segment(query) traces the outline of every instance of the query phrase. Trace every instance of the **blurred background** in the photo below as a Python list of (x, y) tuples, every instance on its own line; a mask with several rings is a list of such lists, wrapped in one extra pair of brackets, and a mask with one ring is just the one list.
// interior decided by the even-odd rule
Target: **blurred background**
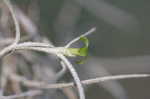
[[(54, 45), (59, 46), (63, 46), (71, 40), (76, 37), (86, 32), (92, 28), (96, 26), (96, 31), (92, 34), (88, 36), (90, 42), (88, 58), (83, 65), (79, 65), (74, 62), (77, 59), (71, 59), (71, 60), (78, 72), (81, 79), (86, 79), (109, 75), (127, 74), (142, 73), (150, 73), (150, 44), (149, 46), (150, 38), (150, 5), (149, 7), (150, 1), (148, 0), (12, 0), (17, 16), (20, 21), (22, 31), (22, 35), (31, 35), (33, 41), (40, 41), (43, 36), (50, 40)], [(94, 85), (90, 85), (85, 87), (87, 99), (150, 99), (150, 78), (139, 78), (137, 79), (131, 79), (115, 81), (109, 81)], [(49, 60), (48, 55), (33, 53), (37, 55), (32, 56), (33, 52), (29, 52), (29, 54), (26, 53), (28, 63), (24, 63), (32, 65), (32, 68), (24, 69), (22, 70), (27, 70), (25, 74), (23, 73), (26, 77), (31, 78), (32, 73), (26, 73), (31, 71), (36, 71), (36, 75), (35, 79), (42, 80), (46, 81), (50, 79), (42, 78), (46, 76), (51, 79), (49, 83), (56, 81), (54, 75), (60, 68), (57, 58), (56, 60), (52, 55)], [(9, 32), (13, 30), (9, 23), (14, 24), (11, 22), (11, 18), (7, 18), (8, 12), (3, 4), (1, 4), (1, 19), (0, 31), (2, 36), (0, 38), (5, 39), (2, 37), (9, 37), (14, 36)], [(68, 99), (68, 96), (63, 95), (60, 90), (46, 90), (44, 95), (38, 97), (35, 99)], [(12, 61), (11, 57), (15, 57), (20, 62), (17, 62), (19, 69), (26, 67), (21, 65), (24, 59), (18, 59), (19, 55), (9, 56), (10, 61), (4, 64), (10, 64)], [(73, 81), (69, 73), (66, 73), (59, 81)], [(76, 95), (73, 94), (69, 99), (76, 99)], [(31, 57), (35, 57), (32, 60)], [(81, 45), (78, 44), (74, 46)], [(30, 53), (30, 58), (28, 56)]]

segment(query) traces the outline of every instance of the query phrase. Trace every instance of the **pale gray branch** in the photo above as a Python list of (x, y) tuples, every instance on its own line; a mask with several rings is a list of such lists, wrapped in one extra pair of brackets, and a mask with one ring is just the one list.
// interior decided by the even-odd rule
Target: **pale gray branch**
[(12, 16), (14, 22), (16, 33), (16, 35), (15, 40), (13, 44), (17, 44), (20, 40), (20, 28), (19, 23), (16, 17), (15, 13), (13, 9), (13, 7), (10, 1), (11, 0), (3, 0), (4, 2), (7, 6)]
[[(15, 74), (11, 74), (10, 77), (11, 79), (19, 82), (28, 87), (33, 87), (43, 89), (59, 89), (67, 87), (73, 87), (74, 85), (74, 83), (73, 82), (69, 83), (60, 83), (52, 84), (48, 84), (44, 82), (40, 82), (32, 80), (28, 80), (25, 78), (21, 76)], [(83, 85), (89, 85), (103, 82), (107, 81), (116, 80), (128, 79), (135, 78), (143, 78), (150, 77), (150, 74), (124, 74), (120, 75), (113, 75), (101, 77), (94, 78), (86, 80), (81, 81)]]
[(61, 54), (57, 54), (57, 55), (66, 65), (72, 75), (78, 90), (80, 97), (80, 99), (85, 99), (84, 89), (82, 85), (79, 77), (76, 71), (73, 66), (68, 60), (66, 57)]
[(79, 36), (72, 40), (68, 43), (67, 44), (65, 47), (68, 48), (74, 43), (78, 41), (81, 37), (84, 37), (91, 34), (92, 33), (97, 29), (95, 27), (91, 29), (85, 33)]
[(7, 96), (0, 96), (0, 99), (12, 99), (21, 98), (27, 96), (36, 96), (41, 94), (43, 92), (39, 90), (32, 90), (18, 94)]

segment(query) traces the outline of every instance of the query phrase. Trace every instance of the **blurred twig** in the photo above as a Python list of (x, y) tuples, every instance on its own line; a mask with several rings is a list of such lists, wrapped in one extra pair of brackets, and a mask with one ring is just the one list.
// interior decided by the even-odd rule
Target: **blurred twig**
[[(44, 82), (35, 81), (31, 80), (28, 80), (22, 76), (17, 75), (15, 74), (11, 74), (10, 77), (11, 79), (19, 82), (26, 86), (31, 87), (33, 87), (43, 89), (59, 89), (67, 87), (73, 87), (74, 85), (74, 83), (73, 82), (69, 83), (62, 83), (52, 84), (48, 84)], [(107, 81), (116, 80), (128, 79), (135, 78), (143, 78), (150, 77), (150, 74), (123, 74), (125, 75), (121, 74), (123, 75), (113, 75), (101, 77), (94, 78), (86, 80), (80, 81), (83, 83), (81, 84), (88, 85), (94, 84)]]

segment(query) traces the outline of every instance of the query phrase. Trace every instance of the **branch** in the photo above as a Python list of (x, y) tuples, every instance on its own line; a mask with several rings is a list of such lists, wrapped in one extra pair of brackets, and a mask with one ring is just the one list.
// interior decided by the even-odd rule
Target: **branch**
[(81, 83), (81, 81), (76, 71), (73, 66), (68, 60), (66, 57), (61, 54), (57, 54), (57, 55), (66, 65), (72, 75), (76, 85), (79, 92), (80, 99), (85, 99), (84, 89)]
[(88, 32), (87, 32), (77, 37), (69, 42), (65, 47), (65, 48), (69, 48), (72, 44), (76, 42), (82, 37), (84, 37), (91, 34), (92, 33), (97, 29), (95, 28), (90, 29)]
[(17, 19), (13, 10), (13, 7), (10, 1), (8, 0), (3, 0), (4, 4), (5, 3), (9, 10), (11, 14), (12, 18), (14, 22), (16, 32), (16, 36), (14, 42), (9, 46), (3, 49), (0, 53), (0, 58), (1, 58), (6, 55), (11, 51), (12, 51), (15, 46), (16, 44), (17, 46), (17, 44), (20, 40), (20, 27)]
[(20, 40), (20, 28), (19, 23), (16, 17), (15, 13), (13, 9), (13, 7), (10, 1), (11, 0), (3, 0), (4, 2), (7, 6), (10, 12), (14, 22), (16, 33), (16, 35), (15, 40), (13, 44), (17, 44)]
[[(26, 86), (29, 87), (33, 87), (43, 89), (60, 89), (68, 87), (73, 87), (74, 85), (74, 83), (73, 82), (67, 83), (62, 83), (52, 84), (48, 84), (44, 82), (40, 82), (32, 80), (28, 80), (22, 76), (20, 76), (15, 74), (11, 74), (9, 75), (10, 79), (11, 79), (21, 83)], [(124, 74), (122, 75), (115, 75), (100, 77), (95, 78), (81, 81), (83, 85), (89, 85), (98, 83), (103, 82), (114, 80), (130, 79), (133, 78), (143, 78), (150, 77), (150, 74)]]
[(31, 90), (29, 91), (18, 94), (7, 96), (0, 96), (0, 99), (14, 99), (28, 96), (36, 96), (41, 94), (43, 92), (39, 90)]

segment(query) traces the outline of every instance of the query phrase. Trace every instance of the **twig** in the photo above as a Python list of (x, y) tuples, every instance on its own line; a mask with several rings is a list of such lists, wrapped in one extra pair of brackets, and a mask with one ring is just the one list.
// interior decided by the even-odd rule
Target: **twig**
[(20, 40), (20, 27), (17, 19), (16, 18), (15, 13), (14, 15), (13, 7), (10, 2), (9, 0), (3, 0), (4, 4), (5, 3), (9, 10), (12, 16), (14, 23), (16, 32), (15, 36), (16, 35), (14, 42), (10, 45), (2, 50), (0, 53), (0, 57), (1, 59), (4, 55), (5, 57), (5, 53), (6, 54), (13, 50), (13, 49), (17, 44)]
[(84, 37), (91, 34), (92, 33), (97, 29), (95, 27), (91, 29), (87, 32), (79, 36), (72, 40), (68, 43), (67, 44), (65, 47), (65, 48), (69, 48), (72, 44), (76, 42), (82, 37)]
[(29, 47), (43, 47), (52, 48), (54, 47), (50, 44), (46, 43), (34, 42), (26, 42), (18, 44), (18, 46)]
[(16, 17), (15, 13), (13, 9), (13, 7), (10, 1), (11, 0), (3, 0), (4, 2), (7, 6), (12, 16), (14, 22), (16, 33), (15, 42), (14, 40), (13, 44), (17, 44), (20, 40), (20, 28), (19, 23)]
[[(12, 74), (9, 76), (10, 78), (11, 79), (21, 83), (26, 86), (29, 87), (33, 87), (43, 89), (59, 89), (67, 87), (73, 87), (74, 85), (74, 83), (73, 82), (69, 83), (60, 83), (52, 84), (48, 84), (44, 82), (40, 82), (32, 80), (28, 80), (22, 76), (16, 75), (17, 74)], [(114, 80), (130, 79), (133, 78), (143, 78), (150, 77), (150, 74), (123, 74), (121, 75), (115, 75), (100, 77), (90, 79), (81, 81), (83, 85), (89, 85), (98, 83), (103, 82)]]
[(61, 77), (65, 74), (66, 70), (67, 70), (66, 65), (63, 61), (60, 61), (61, 66), (62, 64), (62, 69), (56, 74), (56, 78), (60, 78)]
[(85, 99), (84, 89), (82, 85), (79, 77), (76, 71), (73, 66), (68, 60), (66, 57), (61, 54), (57, 54), (57, 55), (66, 65), (72, 75), (78, 90), (80, 99)]
[(39, 90), (31, 90), (29, 91), (18, 94), (7, 96), (0, 96), (0, 99), (14, 99), (28, 96), (36, 96), (41, 94), (43, 92)]

